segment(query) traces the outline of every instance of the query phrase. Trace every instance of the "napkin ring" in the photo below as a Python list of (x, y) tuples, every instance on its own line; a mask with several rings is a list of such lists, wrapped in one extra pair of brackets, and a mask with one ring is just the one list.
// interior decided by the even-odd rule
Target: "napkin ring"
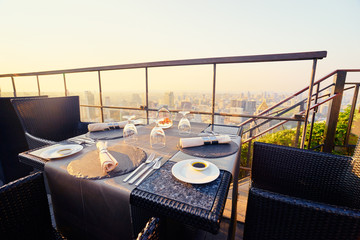
[(216, 137), (214, 136), (209, 136), (207, 137), (202, 137), (203, 141), (204, 141), (204, 145), (218, 144), (219, 143)]
[(108, 123), (108, 129), (111, 130), (116, 129), (120, 129), (120, 127), (118, 123)]

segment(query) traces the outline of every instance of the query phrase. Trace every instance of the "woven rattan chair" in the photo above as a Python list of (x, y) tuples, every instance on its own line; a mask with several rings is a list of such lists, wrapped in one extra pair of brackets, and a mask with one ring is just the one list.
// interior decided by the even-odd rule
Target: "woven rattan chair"
[(26, 140), (25, 135), (20, 122), (16, 113), (11, 103), (11, 99), (19, 99), (26, 100), (32, 98), (36, 98), (45, 97), (47, 96), (37, 96), (35, 97), (0, 97), (0, 165), (0, 171), (3, 170), (3, 174), (0, 173), (0, 177), (3, 183), (7, 183), (28, 175), (28, 174), (34, 169), (19, 162), (18, 158), (18, 154), (29, 149)]
[(160, 222), (159, 218), (152, 217), (147, 223), (144, 229), (138, 234), (137, 239), (138, 240), (159, 240), (160, 238)]
[(252, 184), (249, 194), (244, 231), (244, 239), (339, 239), (360, 239), (360, 162), (359, 158), (360, 150), (358, 145), (353, 158), (342, 156), (256, 142), (254, 146), (252, 174)]
[(1, 187), (0, 190), (0, 238), (3, 240), (12, 239), (64, 239), (61, 234), (52, 227), (48, 201), (44, 183), (43, 174), (38, 172), (15, 181)]
[(86, 133), (88, 123), (80, 122), (80, 117), (79, 96), (70, 96), (68, 97), (62, 97), (26, 100), (27, 101), (15, 99), (11, 101), (18, 115), (25, 133), (26, 138), (30, 149), (37, 148), (48, 144), (52, 144), (74, 136)]

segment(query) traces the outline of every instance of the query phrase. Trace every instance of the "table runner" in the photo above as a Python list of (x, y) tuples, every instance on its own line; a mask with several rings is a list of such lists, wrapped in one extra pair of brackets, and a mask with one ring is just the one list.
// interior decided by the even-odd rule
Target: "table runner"
[(220, 184), (223, 173), (223, 170), (220, 171), (220, 176), (215, 180), (210, 183), (204, 184), (191, 184), (182, 182), (178, 180), (172, 175), (171, 170), (176, 163), (172, 161), (168, 161), (157, 171), (145, 180), (137, 189), (156, 194), (160, 196), (197, 207), (210, 211), (213, 205), (216, 193)]
[[(51, 192), (56, 221), (59, 228), (65, 235), (70, 234), (81, 239), (133, 239), (130, 209), (130, 193), (136, 187), (122, 181), (128, 174), (111, 178), (95, 180), (78, 179), (68, 174), (66, 170), (67, 165), (73, 160), (77, 159), (87, 152), (97, 151), (96, 146), (95, 145), (82, 149), (82, 153), (62, 159), (47, 162), (45, 165), (45, 172)], [(162, 163), (165, 162), (177, 152), (177, 143), (179, 139), (178, 132), (176, 125), (169, 129), (165, 129), (166, 139), (166, 147), (161, 149), (155, 150), (151, 149), (149, 141), (150, 133), (154, 125), (147, 126), (138, 126), (139, 135), (138, 142), (131, 145), (141, 147), (148, 154), (153, 151), (158, 155), (163, 156)], [(192, 134), (188, 137), (195, 136), (208, 126), (208, 124), (198, 123), (192, 123)], [(122, 141), (122, 139), (108, 140), (109, 147)]]

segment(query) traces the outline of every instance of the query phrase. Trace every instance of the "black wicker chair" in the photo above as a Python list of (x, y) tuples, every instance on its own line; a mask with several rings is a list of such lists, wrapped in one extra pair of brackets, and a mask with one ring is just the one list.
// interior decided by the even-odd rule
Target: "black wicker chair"
[(249, 194), (244, 231), (244, 239), (348, 239), (360, 239), (360, 149), (358, 145), (353, 158), (270, 144), (255, 142), (254, 147), (252, 173), (252, 184)]
[(28, 174), (34, 169), (30, 167), (19, 162), (18, 158), (18, 154), (29, 149), (26, 140), (25, 135), (20, 122), (16, 113), (11, 103), (11, 99), (21, 99), (25, 101), (32, 98), (42, 98), (47, 96), (37, 96), (35, 97), (1, 97), (0, 100), (0, 167), (3, 171), (3, 175), (4, 176), (0, 177), (3, 183), (7, 183), (28, 175)]
[(160, 238), (160, 222), (159, 218), (152, 217), (147, 223), (144, 229), (138, 234), (137, 239), (138, 240), (159, 240)]
[(32, 175), (27, 176), (18, 180), (5, 185), (0, 188), (0, 238), (3, 240), (12, 239), (66, 239), (52, 226), (47, 196), (42, 173), (39, 172)]
[(74, 136), (86, 133), (88, 123), (80, 122), (80, 117), (79, 96), (71, 96), (67, 97), (62, 97), (26, 100), (27, 101), (15, 99), (11, 101), (22, 124), (28, 144), (30, 149), (37, 148), (48, 144), (52, 144)]

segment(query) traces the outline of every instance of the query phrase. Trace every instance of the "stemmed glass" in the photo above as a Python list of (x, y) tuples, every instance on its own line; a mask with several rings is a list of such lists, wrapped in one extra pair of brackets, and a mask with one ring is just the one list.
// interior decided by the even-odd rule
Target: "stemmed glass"
[(180, 120), (178, 125), (179, 135), (189, 135), (191, 132), (191, 125), (189, 119), (185, 116), (190, 112), (188, 111), (180, 111), (179, 113), (183, 114), (181, 120)]
[(123, 133), (124, 141), (128, 143), (132, 143), (137, 141), (138, 135), (137, 129), (134, 123), (135, 116), (128, 116), (123, 118), (127, 118), (128, 121), (123, 130)]
[(173, 125), (172, 116), (170, 112), (167, 108), (163, 106), (163, 107), (160, 108), (157, 113), (157, 125), (162, 128), (165, 129), (169, 128)]
[(152, 148), (157, 149), (165, 147), (166, 143), (166, 140), (165, 133), (162, 127), (159, 126), (159, 120), (158, 122), (157, 120), (156, 125), (152, 130), (150, 136), (150, 143)]

